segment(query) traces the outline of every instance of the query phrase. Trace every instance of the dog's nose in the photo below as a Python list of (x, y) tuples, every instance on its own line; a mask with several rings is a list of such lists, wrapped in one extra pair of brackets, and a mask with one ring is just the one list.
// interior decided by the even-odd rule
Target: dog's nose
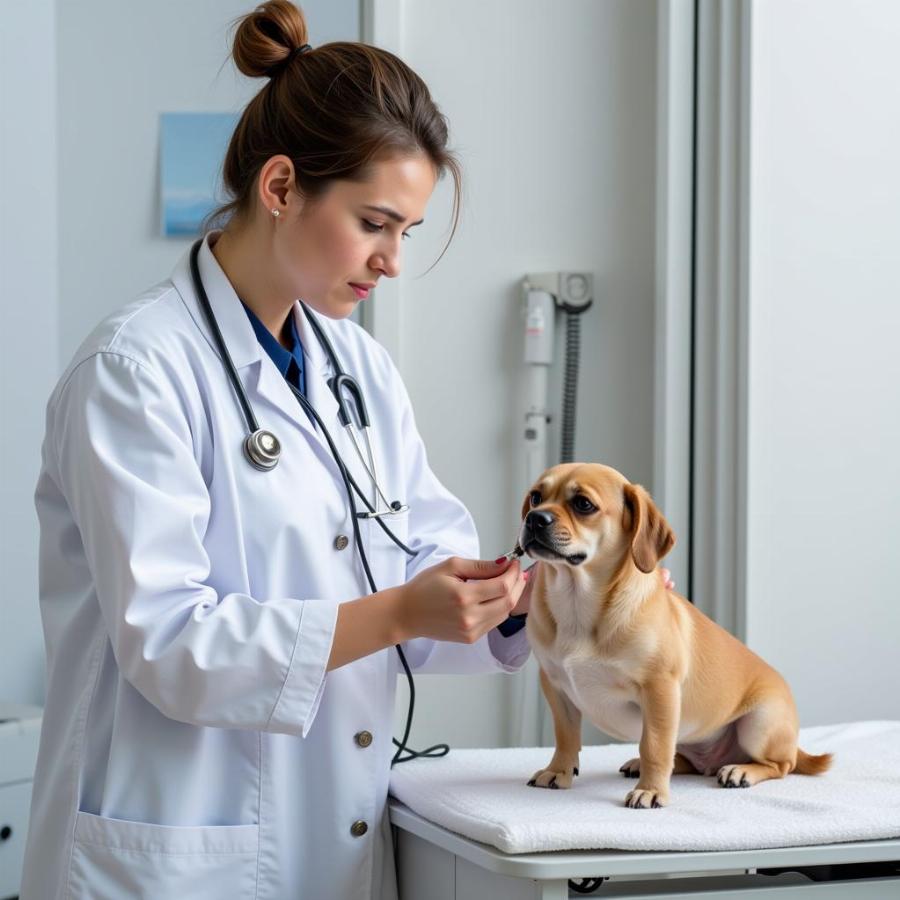
[(555, 518), (551, 513), (545, 510), (532, 510), (527, 515), (525, 521), (525, 527), (533, 533), (541, 532), (554, 524)]

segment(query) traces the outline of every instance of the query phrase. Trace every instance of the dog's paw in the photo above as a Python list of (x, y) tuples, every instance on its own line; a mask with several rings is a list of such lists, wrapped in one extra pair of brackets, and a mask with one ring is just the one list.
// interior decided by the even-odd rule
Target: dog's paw
[(619, 770), (625, 777), (632, 778), (638, 778), (640, 774), (640, 757), (631, 759), (621, 766)]
[(625, 800), (625, 806), (629, 808), (638, 809), (661, 808), (667, 805), (669, 800), (667, 792), (657, 789), (646, 789), (636, 788), (628, 793)]
[(549, 768), (540, 770), (527, 782), (528, 786), (540, 787), (552, 789), (567, 789), (571, 787), (575, 776), (579, 775), (579, 771), (577, 766), (562, 768)]
[(720, 786), (728, 788), (744, 788), (751, 787), (755, 782), (746, 768), (742, 765), (731, 764), (723, 766), (717, 771), (717, 780)]

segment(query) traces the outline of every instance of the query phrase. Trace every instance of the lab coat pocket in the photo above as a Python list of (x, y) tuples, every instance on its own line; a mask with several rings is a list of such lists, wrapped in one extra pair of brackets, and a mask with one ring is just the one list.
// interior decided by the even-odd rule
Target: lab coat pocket
[(251, 898), (256, 896), (256, 879), (259, 833), (259, 825), (213, 826), (165, 826), (113, 819), (77, 812), (67, 900), (121, 900), (125, 898)]

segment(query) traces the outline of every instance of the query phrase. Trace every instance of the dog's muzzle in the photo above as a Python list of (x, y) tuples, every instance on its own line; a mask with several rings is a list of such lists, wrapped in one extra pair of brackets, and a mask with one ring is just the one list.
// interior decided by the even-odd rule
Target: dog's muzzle
[(553, 527), (556, 523), (556, 518), (550, 511), (537, 509), (528, 512), (523, 523), (523, 533), (520, 544), (527, 553), (532, 547), (562, 559), (576, 566), (581, 564), (588, 556), (584, 553), (567, 554), (556, 542), (553, 535)]

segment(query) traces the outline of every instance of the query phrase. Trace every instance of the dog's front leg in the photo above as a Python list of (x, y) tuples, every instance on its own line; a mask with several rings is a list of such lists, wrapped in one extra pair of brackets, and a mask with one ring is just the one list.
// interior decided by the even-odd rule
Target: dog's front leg
[(553, 757), (548, 767), (535, 773), (528, 782), (528, 786), (546, 787), (555, 789), (571, 787), (574, 776), (578, 775), (579, 755), (581, 748), (581, 712), (564, 693), (555, 688), (542, 667), (540, 673), (541, 687), (550, 707), (553, 716), (556, 745)]
[(665, 806), (669, 799), (669, 787), (680, 719), (681, 699), (680, 685), (674, 678), (657, 678), (648, 682), (641, 690), (642, 732), (639, 746), (640, 764), (640, 777), (636, 788), (628, 793), (624, 804), (631, 808), (655, 808)]

